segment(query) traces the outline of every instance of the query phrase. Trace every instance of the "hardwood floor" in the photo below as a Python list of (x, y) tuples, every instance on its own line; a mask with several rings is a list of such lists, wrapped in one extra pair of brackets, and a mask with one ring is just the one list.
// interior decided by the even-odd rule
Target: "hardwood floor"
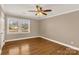
[(74, 50), (72, 49), (59, 44), (46, 40), (42, 38), (31, 38), (33, 39), (29, 39), (17, 41), (9, 42), (5, 43), (5, 44), (2, 50), (2, 55), (79, 55), (79, 51)]

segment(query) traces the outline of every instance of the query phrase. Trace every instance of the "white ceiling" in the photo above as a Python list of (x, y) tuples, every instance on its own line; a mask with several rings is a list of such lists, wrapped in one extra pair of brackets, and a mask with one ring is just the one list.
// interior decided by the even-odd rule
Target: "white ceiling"
[(16, 15), (25, 16), (27, 18), (33, 19), (37, 19), (38, 20), (47, 18), (59, 15), (66, 13), (67, 13), (79, 10), (79, 4), (72, 4), (74, 5), (68, 4), (40, 4), (40, 6), (41, 6), (45, 9), (52, 9), (52, 12), (47, 12), (48, 15), (46, 16), (35, 16), (35, 12), (28, 12), (28, 10), (34, 10), (35, 9), (35, 5), (33, 4), (6, 4), (2, 5), (2, 7), (5, 13), (7, 14), (11, 14)]

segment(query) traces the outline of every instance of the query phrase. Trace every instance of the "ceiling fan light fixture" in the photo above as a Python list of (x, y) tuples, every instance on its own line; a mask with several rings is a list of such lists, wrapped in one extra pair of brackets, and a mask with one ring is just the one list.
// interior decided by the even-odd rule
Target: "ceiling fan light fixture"
[(47, 13), (45, 12), (51, 12), (53, 10), (49, 9), (43, 9), (41, 6), (37, 5), (36, 4), (36, 9), (35, 10), (31, 10), (28, 12), (36, 12), (35, 16), (36, 15), (37, 16), (41, 16), (45, 15), (46, 17)]
[(42, 16), (44, 15), (40, 12), (36, 13), (37, 16)]

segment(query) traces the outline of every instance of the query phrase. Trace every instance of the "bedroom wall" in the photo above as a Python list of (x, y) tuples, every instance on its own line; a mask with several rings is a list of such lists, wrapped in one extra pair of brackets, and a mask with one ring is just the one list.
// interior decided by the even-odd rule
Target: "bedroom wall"
[[(39, 36), (39, 22), (36, 20), (30, 20), (30, 33), (22, 33), (10, 34), (6, 33), (6, 40), (10, 40), (14, 39), (23, 38), (35, 36)], [(7, 18), (5, 19), (7, 20)], [(7, 28), (5, 29), (7, 30)], [(8, 16), (7, 15), (7, 17), (8, 17)], [(6, 22), (7, 22), (8, 21), (6, 21)], [(7, 26), (7, 23), (6, 24)], [(6, 31), (6, 32), (7, 32), (8, 31)]]
[(72, 13), (66, 14), (61, 15), (46, 19), (40, 21), (40, 35), (48, 38), (54, 40), (67, 44), (74, 46), (79, 47), (79, 11), (77, 11)]
[[(1, 39), (0, 40), (0, 54), (1, 52)], [(1, 7), (0, 9), (0, 21), (1, 19)], [(0, 38), (1, 38), (1, 34), (0, 33)], [(1, 33), (1, 28), (0, 31)]]
[[(4, 44), (4, 40), (5, 40), (5, 15), (4, 12), (2, 10), (0, 5), (0, 50), (1, 50)], [(0, 52), (1, 52), (1, 51)]]

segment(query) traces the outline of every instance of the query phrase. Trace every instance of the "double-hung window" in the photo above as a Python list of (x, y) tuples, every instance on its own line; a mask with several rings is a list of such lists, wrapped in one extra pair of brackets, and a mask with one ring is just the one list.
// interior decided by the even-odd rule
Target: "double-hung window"
[(29, 33), (30, 31), (30, 20), (28, 19), (24, 19), (20, 18), (22, 19), (18, 18), (9, 17), (8, 19), (7, 17), (7, 29), (8, 33)]

